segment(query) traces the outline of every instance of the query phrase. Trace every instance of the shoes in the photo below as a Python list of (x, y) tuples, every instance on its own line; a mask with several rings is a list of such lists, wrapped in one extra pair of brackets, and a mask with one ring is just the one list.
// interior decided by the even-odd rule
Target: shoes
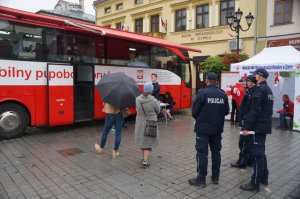
[(219, 180), (220, 179), (211, 177), (212, 183), (217, 185), (218, 183), (219, 185)]
[(234, 122), (229, 123), (232, 125), (234, 125)]
[(115, 158), (121, 155), (120, 154), (118, 151), (114, 150), (113, 149), (112, 156), (114, 158)]
[(189, 184), (194, 186), (198, 186), (202, 188), (206, 187), (206, 183), (203, 181), (198, 181), (197, 178), (191, 178), (193, 179), (189, 179)]
[(268, 186), (269, 182), (268, 184), (268, 180), (264, 180), (260, 183), (266, 186)]
[(112, 127), (110, 130), (110, 132), (114, 134), (116, 131), (115, 127)]
[(142, 164), (144, 169), (148, 168), (150, 166), (150, 162), (148, 161), (143, 160)]
[(241, 189), (248, 191), (260, 191), (259, 185), (258, 187), (251, 185), (251, 183), (249, 183), (247, 184), (241, 185), (240, 188)]
[(104, 153), (104, 149), (100, 147), (100, 145), (99, 144), (95, 144), (94, 146), (97, 151), (99, 154), (103, 154)]
[(239, 163), (235, 162), (233, 163), (231, 163), (231, 167), (244, 169), (248, 166), (245, 165), (240, 165)]

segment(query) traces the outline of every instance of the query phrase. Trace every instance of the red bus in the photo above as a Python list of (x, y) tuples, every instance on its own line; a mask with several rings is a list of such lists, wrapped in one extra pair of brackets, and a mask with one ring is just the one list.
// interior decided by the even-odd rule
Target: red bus
[(150, 79), (152, 73), (157, 73), (162, 95), (168, 90), (173, 95), (176, 102), (175, 109), (191, 107), (191, 66), (187, 60), (188, 51), (201, 52), (201, 50), (177, 44), (158, 38), (88, 24), (78, 21), (32, 13), (0, 6), (0, 138), (5, 139), (15, 138), (23, 134), (27, 126), (51, 126), (69, 124), (76, 122), (103, 118), (101, 98), (94, 87), (103, 75), (115, 72), (123, 72), (136, 80), (137, 84), (141, 86)]

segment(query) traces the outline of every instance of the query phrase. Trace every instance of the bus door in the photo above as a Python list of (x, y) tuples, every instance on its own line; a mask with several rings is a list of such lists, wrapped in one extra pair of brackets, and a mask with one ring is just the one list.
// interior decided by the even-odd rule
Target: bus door
[[(61, 125), (65, 124), (69, 124), (73, 123), (74, 119), (74, 113), (73, 109), (74, 105), (73, 90), (73, 66), (69, 65), (48, 64), (47, 69), (47, 73), (48, 95), (48, 100), (49, 126)], [(37, 71), (36, 74), (37, 78), (40, 75), (44, 75), (42, 71)]]
[(94, 66), (92, 65), (78, 65), (74, 66), (74, 118), (75, 122), (93, 120), (94, 118)]

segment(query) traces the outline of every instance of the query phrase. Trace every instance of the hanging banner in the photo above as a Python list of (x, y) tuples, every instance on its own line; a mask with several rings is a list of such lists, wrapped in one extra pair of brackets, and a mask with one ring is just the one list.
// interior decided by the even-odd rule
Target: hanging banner
[[(300, 86), (295, 86), (294, 104), (294, 115), (293, 130), (295, 130), (300, 131)], [(300, 70), (296, 71), (295, 80), (295, 85), (300, 85)]]

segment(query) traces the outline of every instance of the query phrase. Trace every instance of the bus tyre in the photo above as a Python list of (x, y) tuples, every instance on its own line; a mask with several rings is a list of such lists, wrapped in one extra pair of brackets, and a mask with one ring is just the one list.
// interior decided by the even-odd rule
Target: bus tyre
[(22, 136), (26, 129), (29, 123), (29, 118), (28, 114), (25, 109), (21, 106), (17, 104), (11, 103), (6, 104), (0, 105), (0, 139), (9, 139), (16, 138)]

